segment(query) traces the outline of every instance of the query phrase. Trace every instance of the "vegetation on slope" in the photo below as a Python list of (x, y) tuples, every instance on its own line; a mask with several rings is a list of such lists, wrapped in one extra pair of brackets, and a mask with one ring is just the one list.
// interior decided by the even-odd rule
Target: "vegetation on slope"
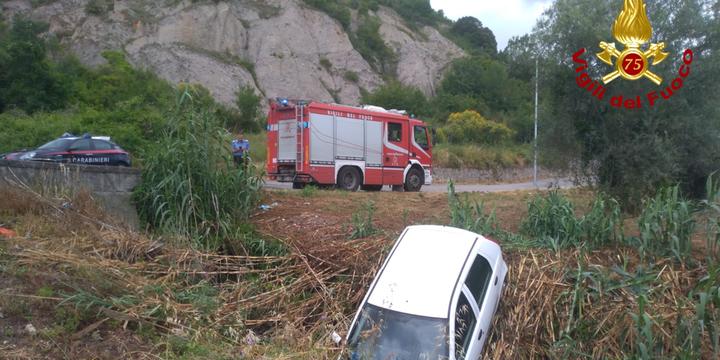
[[(95, 69), (88, 69), (52, 41), (40, 39), (40, 33), (46, 29), (44, 25), (22, 18), (16, 18), (10, 28), (0, 27), (0, 85), (0, 122), (4, 130), (0, 133), (0, 153), (40, 145), (67, 132), (82, 134), (86, 132), (112, 136), (115, 141), (138, 157), (154, 140), (160, 137), (167, 113), (175, 106), (178, 92), (174, 87), (149, 72), (135, 69), (129, 64), (121, 53), (106, 51), (103, 55), (107, 63)], [(230, 108), (215, 102), (207, 90), (193, 84), (195, 103), (212, 113), (229, 129), (259, 130), (257, 120), (259, 105), (259, 96), (247, 89), (240, 89), (238, 93), (238, 109)]]

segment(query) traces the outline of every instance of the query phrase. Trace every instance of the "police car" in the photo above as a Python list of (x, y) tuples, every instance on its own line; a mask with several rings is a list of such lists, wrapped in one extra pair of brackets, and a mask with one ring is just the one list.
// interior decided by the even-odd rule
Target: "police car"
[(41, 146), (34, 150), (11, 153), (4, 156), (5, 160), (29, 160), (94, 165), (125, 166), (129, 167), (131, 164), (129, 153), (111, 141), (110, 137), (102, 136), (92, 136), (88, 134), (81, 136), (75, 136), (70, 134), (66, 134), (59, 138)]
[(475, 360), (481, 358), (484, 345), (488, 338), (493, 317), (497, 309), (507, 272), (507, 267), (498, 244), (478, 234), (454, 228), (438, 226), (410, 226), (403, 232), (374, 280), (355, 317), (346, 340), (347, 348), (340, 358), (351, 360), (404, 360), (408, 359), (447, 360)]

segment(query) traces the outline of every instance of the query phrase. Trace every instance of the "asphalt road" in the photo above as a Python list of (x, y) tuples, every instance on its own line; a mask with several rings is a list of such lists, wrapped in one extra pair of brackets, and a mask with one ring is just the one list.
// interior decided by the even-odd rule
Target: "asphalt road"
[[(554, 187), (565, 188), (571, 188), (575, 186), (569, 179), (543, 179), (538, 181), (537, 187), (531, 182), (487, 185), (477, 184), (456, 184), (455, 187), (457, 193), (466, 192), (484, 192), (488, 193), (499, 192), (505, 192), (540, 189), (546, 189)], [(422, 186), (422, 192), (435, 193), (443, 193), (447, 192), (447, 183)], [(292, 183), (281, 183), (273, 181), (266, 181), (264, 187), (267, 189), (292, 189)], [(390, 187), (386, 186), (382, 191), (391, 191)]]

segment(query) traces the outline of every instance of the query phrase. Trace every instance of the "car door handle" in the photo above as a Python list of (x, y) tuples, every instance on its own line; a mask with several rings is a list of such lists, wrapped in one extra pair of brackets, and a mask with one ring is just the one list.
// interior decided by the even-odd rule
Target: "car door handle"
[(479, 336), (478, 335), (478, 340), (481, 340), (483, 336), (484, 332), (483, 333), (483, 329), (480, 329)]

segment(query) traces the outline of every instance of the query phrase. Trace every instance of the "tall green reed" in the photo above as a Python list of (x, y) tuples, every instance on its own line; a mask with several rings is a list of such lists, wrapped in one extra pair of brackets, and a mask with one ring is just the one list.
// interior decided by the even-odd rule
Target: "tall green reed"
[(185, 92), (181, 96), (175, 109), (168, 114), (166, 126), (156, 144), (143, 154), (144, 164), (141, 183), (136, 192), (135, 197), (140, 217), (157, 230), (189, 239), (197, 246), (208, 249), (219, 248), (228, 238), (236, 236), (238, 225), (245, 221), (257, 203), (262, 181), (253, 166), (239, 167), (234, 165), (229, 145), (231, 138), (213, 111), (193, 102), (191, 93)]

